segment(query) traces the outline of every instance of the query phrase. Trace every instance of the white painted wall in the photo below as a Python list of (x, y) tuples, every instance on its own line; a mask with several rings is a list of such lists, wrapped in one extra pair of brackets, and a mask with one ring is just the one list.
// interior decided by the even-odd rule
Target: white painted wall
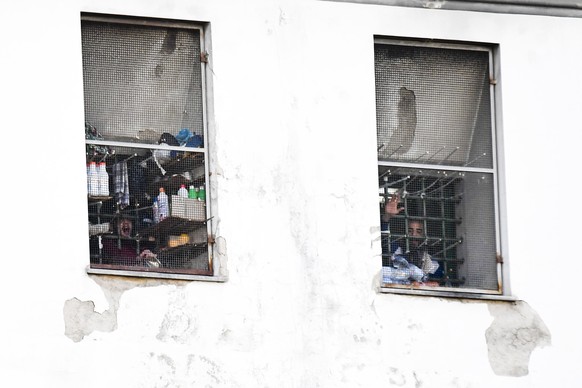
[[(582, 140), (580, 136), (582, 19), (474, 13), (309, 1), (213, 1), (65, 0), (50, 2), (29, 0), (5, 3), (0, 14), (2, 127), (3, 209), (0, 354), (0, 385), (12, 387), (410, 387), (577, 387), (582, 338), (575, 315), (578, 305), (578, 209), (576, 184)], [(527, 371), (521, 377), (501, 375), (495, 365), (516, 361), (489, 355), (486, 332), (496, 317), (512, 317), (512, 304), (378, 294), (380, 255), (377, 206), (373, 38), (374, 34), (500, 43), (508, 248), (512, 293), (546, 324), (552, 340), (532, 351)], [(126, 279), (90, 277), (86, 274), (87, 254), (80, 17), (82, 11), (207, 21), (211, 22), (215, 151), (217, 184), (211, 197), (218, 202), (218, 234), (226, 243), (228, 283), (134, 282)], [(88, 328), (88, 335), (76, 343), (65, 335), (65, 305), (72, 299), (95, 302), (96, 317), (76, 325)], [(516, 333), (516, 348), (526, 348), (536, 334), (526, 330), (522, 333), (506, 331), (508, 340)], [(528, 324), (523, 314), (514, 325)], [(113, 331), (90, 330), (112, 325)]]

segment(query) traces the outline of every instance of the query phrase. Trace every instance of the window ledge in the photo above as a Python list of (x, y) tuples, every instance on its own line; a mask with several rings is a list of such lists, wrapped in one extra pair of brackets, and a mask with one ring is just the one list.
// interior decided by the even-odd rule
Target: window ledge
[(380, 293), (395, 294), (417, 296), (422, 296), (443, 297), (459, 299), (468, 299), (485, 300), (500, 301), (515, 302), (521, 300), (515, 296), (496, 294), (491, 294), (443, 290), (422, 288), (424, 289), (414, 288), (404, 288), (382, 287), (380, 289)]
[(195, 281), (218, 282), (226, 282), (229, 278), (226, 276), (207, 276), (201, 275), (179, 274), (167, 273), (134, 271), (122, 270), (101, 269), (86, 267), (86, 273), (94, 275), (107, 275), (120, 276), (135, 277), (148, 278), (163, 279), (180, 280)]
[(532, 0), (484, 0), (480, 1), (472, 0), (451, 0), (447, 1), (427, 0), (425, 1), (415, 0), (323, 0), (328, 1), (354, 3), (380, 5), (442, 10), (452, 10), (482, 12), (533, 15), (568, 17), (582, 17), (582, 11), (578, 5), (571, 1), (565, 0), (548, 0), (544, 1)]

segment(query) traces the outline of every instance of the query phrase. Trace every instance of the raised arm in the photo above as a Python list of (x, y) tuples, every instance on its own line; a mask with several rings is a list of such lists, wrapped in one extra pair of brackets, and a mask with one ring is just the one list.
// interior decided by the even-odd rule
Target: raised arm
[(404, 208), (400, 208), (398, 207), (401, 198), (399, 194), (394, 194), (385, 204), (383, 217), (383, 221), (389, 221), (390, 218), (396, 215), (397, 215), (404, 210)]

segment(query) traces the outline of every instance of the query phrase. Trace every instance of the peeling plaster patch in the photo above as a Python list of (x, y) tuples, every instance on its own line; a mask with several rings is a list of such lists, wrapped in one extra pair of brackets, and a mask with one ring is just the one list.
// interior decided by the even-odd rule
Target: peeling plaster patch
[(111, 332), (117, 329), (117, 313), (119, 306), (119, 301), (124, 292), (136, 287), (147, 287), (163, 285), (169, 285), (184, 286), (186, 283), (179, 281), (139, 278), (127, 278), (116, 276), (101, 276), (90, 276), (102, 289), (109, 305), (108, 309), (101, 313), (95, 311), (95, 305), (93, 301), (81, 301), (76, 298), (66, 300), (63, 308), (63, 312), (65, 327), (65, 335), (75, 342), (79, 342), (86, 336), (95, 331)]
[(79, 342), (87, 335), (96, 330), (106, 332), (112, 332), (117, 326), (117, 319), (116, 314), (108, 310), (101, 314), (94, 311), (95, 305), (93, 301), (81, 301), (74, 298), (66, 301), (63, 310), (65, 325), (65, 335), (75, 342)]
[(489, 303), (489, 312), (495, 318), (485, 333), (488, 350), (489, 361), (493, 370), (497, 375), (518, 377), (527, 375), (529, 372), (528, 367), (531, 354), (536, 347), (542, 347), (551, 344), (551, 334), (538, 314), (525, 302), (517, 302), (513, 304), (501, 303)]

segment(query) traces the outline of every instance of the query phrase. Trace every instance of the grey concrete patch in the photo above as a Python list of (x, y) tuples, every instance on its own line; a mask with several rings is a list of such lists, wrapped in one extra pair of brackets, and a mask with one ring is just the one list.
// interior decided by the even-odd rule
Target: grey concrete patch
[(488, 303), (489, 310), (494, 319), (485, 335), (488, 348), (489, 361), (493, 370), (497, 375), (518, 377), (527, 375), (529, 371), (529, 362), (532, 352), (538, 347), (542, 347), (551, 344), (551, 334), (540, 317), (527, 303), (521, 301), (513, 303)]
[(108, 310), (101, 314), (94, 311), (95, 306), (92, 301), (81, 301), (74, 298), (66, 301), (63, 310), (65, 325), (65, 335), (75, 342), (79, 342), (87, 335), (96, 330), (106, 332), (113, 331), (116, 327), (117, 323), (115, 314)]
[(76, 298), (66, 300), (63, 309), (63, 314), (65, 326), (65, 335), (75, 342), (79, 342), (86, 336), (95, 331), (109, 332), (114, 331), (117, 327), (117, 314), (120, 299), (124, 292), (135, 287), (147, 287), (172, 284), (179, 286), (183, 286), (185, 282), (179, 281), (164, 280), (144, 278), (130, 278), (115, 276), (103, 276), (89, 276), (101, 287), (110, 307), (105, 312), (101, 313), (95, 311), (95, 305), (93, 301), (81, 301)]

